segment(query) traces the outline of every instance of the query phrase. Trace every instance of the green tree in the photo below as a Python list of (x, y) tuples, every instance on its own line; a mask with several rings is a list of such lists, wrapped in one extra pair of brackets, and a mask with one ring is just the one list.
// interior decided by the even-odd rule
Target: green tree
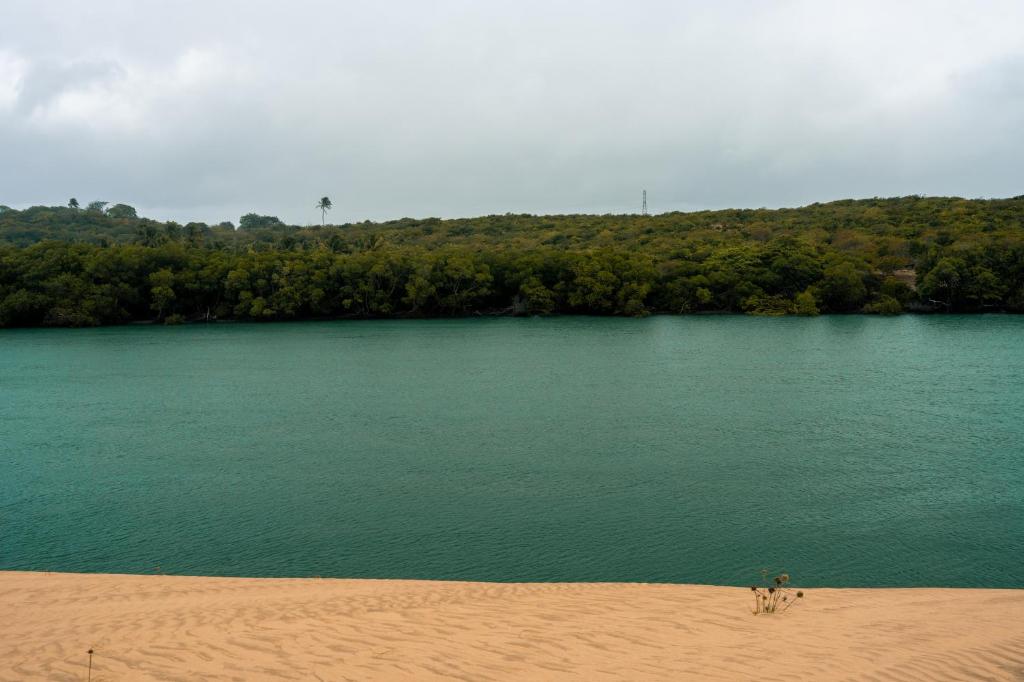
[(150, 292), (152, 300), (151, 309), (157, 313), (158, 319), (164, 319), (166, 313), (175, 300), (176, 296), (173, 289), (174, 281), (174, 275), (171, 270), (164, 268), (149, 275), (149, 282), (151, 287)]
[(965, 262), (958, 258), (944, 257), (927, 273), (921, 283), (920, 288), (922, 295), (934, 302), (942, 304), (948, 309), (952, 309), (959, 303), (963, 282), (963, 274), (967, 267)]
[(555, 312), (556, 302), (554, 293), (535, 275), (530, 275), (520, 286), (519, 292), (523, 298), (527, 313), (537, 315), (547, 315)]
[(134, 219), (138, 218), (137, 212), (135, 208), (128, 205), (118, 203), (106, 209), (106, 214), (112, 218), (123, 219)]
[(864, 306), (863, 312), (871, 314), (892, 315), (899, 315), (903, 310), (903, 306), (897, 299), (886, 295), (882, 295), (876, 300)]
[(818, 287), (821, 299), (829, 311), (840, 312), (858, 310), (863, 306), (868, 294), (862, 273), (850, 261), (842, 261), (826, 267), (823, 278)]
[(276, 216), (264, 216), (253, 213), (249, 213), (242, 216), (239, 221), (239, 228), (243, 230), (255, 230), (263, 228), (277, 228), (285, 226)]
[(794, 310), (795, 314), (803, 316), (817, 316), (819, 312), (816, 299), (810, 289), (808, 289), (796, 295), (794, 302)]
[(316, 208), (320, 209), (322, 213), (322, 226), (325, 225), (326, 212), (332, 208), (332, 203), (330, 199), (326, 196), (321, 198), (316, 206)]

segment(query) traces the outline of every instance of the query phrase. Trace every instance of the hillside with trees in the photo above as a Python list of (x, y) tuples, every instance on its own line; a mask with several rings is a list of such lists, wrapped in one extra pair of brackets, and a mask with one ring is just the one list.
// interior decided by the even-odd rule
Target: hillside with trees
[[(483, 314), (571, 314), (630, 315), (726, 312), (762, 315), (856, 313), (1024, 311), (1024, 198), (981, 200), (914, 196), (888, 199), (845, 200), (791, 209), (746, 209), (648, 215), (497, 215), (463, 219), (410, 219), (337, 225), (289, 226), (273, 216), (246, 214), (235, 225), (163, 222), (140, 217), (131, 205), (99, 203), (16, 210), (0, 206), (0, 326), (78, 326), (146, 321), (249, 320), (456, 316)], [(324, 223), (331, 204), (318, 203)]]

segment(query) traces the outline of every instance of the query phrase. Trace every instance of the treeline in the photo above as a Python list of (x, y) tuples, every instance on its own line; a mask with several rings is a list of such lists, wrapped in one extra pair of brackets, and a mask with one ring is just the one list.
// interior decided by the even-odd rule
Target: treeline
[(643, 315), (651, 313), (731, 312), (768, 315), (862, 312), (892, 314), (904, 311), (1024, 311), (1024, 199), (980, 201), (911, 197), (843, 202), (777, 211), (726, 211), (650, 216), (493, 216), (469, 220), (413, 220), (320, 227), (292, 228), (269, 216), (243, 215), (244, 226), (162, 223), (137, 217), (132, 207), (46, 208), (0, 211), (0, 326), (82, 326), (136, 321), (257, 320), (358, 317), (419, 317), (485, 314), (559, 314)]
[(983, 200), (914, 196), (910, 197), (838, 201), (788, 209), (737, 209), (651, 215), (577, 215), (543, 216), (510, 214), (446, 220), (433, 218), (302, 226), (288, 225), (274, 216), (246, 214), (235, 223), (161, 222), (138, 216), (133, 207), (92, 201), (87, 208), (37, 206), (19, 211), (0, 205), (0, 242), (23, 247), (46, 239), (100, 245), (137, 243), (154, 246), (173, 241), (228, 249), (265, 248), (283, 249), (328, 247), (337, 252), (353, 252), (381, 246), (419, 246), (430, 249), (459, 245), (474, 248), (524, 250), (542, 247), (575, 250), (607, 247), (647, 252), (660, 260), (688, 242), (725, 243), (795, 237), (811, 245), (832, 246), (843, 252), (858, 253), (882, 269), (912, 266), (934, 243), (943, 246), (977, 234), (1019, 236), (1024, 228), (1024, 196), (1007, 199)]
[(1005, 249), (939, 250), (923, 259), (925, 274), (915, 291), (906, 280), (880, 272), (862, 259), (832, 251), (821, 252), (789, 238), (687, 252), (659, 262), (648, 254), (610, 249), (576, 252), (545, 248), (523, 252), (472, 251), (459, 246), (432, 250), (421, 248), (384, 248), (357, 253), (336, 253), (325, 247), (306, 251), (251, 250), (240, 253), (180, 244), (107, 246), (46, 242), (23, 248), (0, 247), (0, 326), (78, 326), (155, 320), (169, 323), (215, 319), (274, 320), (310, 318), (459, 316), (477, 314), (542, 314), (565, 313), (615, 315), (725, 311), (772, 315), (835, 312), (897, 313), (907, 309), (1024, 311), (1024, 244)]

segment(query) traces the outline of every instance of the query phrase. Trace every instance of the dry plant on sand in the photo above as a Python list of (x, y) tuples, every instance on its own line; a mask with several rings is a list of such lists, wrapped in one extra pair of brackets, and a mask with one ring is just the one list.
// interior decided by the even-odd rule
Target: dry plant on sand
[(780, 613), (789, 609), (797, 600), (802, 599), (805, 594), (801, 591), (795, 591), (789, 585), (790, 578), (788, 574), (782, 573), (769, 580), (767, 568), (762, 573), (763, 586), (750, 586), (754, 599), (753, 615)]

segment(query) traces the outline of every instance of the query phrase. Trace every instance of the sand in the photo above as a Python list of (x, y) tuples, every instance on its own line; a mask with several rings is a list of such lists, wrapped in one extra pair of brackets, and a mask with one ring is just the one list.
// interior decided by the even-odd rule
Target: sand
[(803, 601), (783, 615), (754, 616), (748, 611), (749, 590), (733, 587), (621, 584), (504, 584), (378, 580), (258, 579), (0, 572), (0, 680), (86, 680), (89, 647), (95, 648), (91, 680), (419, 680), (442, 679), (469, 680), (793, 680), (867, 679), (871, 680), (1024, 679), (1024, 590), (914, 589), (808, 589)]

